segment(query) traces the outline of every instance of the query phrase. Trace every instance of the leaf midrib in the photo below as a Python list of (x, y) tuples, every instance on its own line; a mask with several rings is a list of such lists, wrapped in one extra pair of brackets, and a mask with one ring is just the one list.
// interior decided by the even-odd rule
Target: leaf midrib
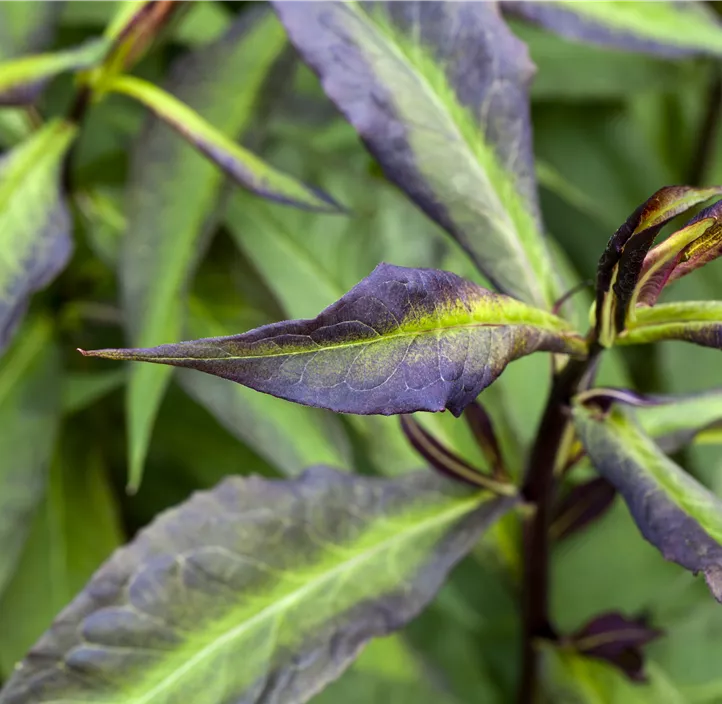
[(393, 534), (369, 550), (346, 561), (339, 563), (338, 566), (262, 610), (250, 619), (225, 634), (201, 650), (153, 688), (139, 698), (132, 700), (132, 704), (146, 704), (161, 692), (174, 684), (198, 663), (206, 659), (229, 642), (241, 637), (245, 631), (264, 619), (285, 611), (315, 589), (340, 574), (370, 560), (378, 554), (410, 539), (420, 533), (468, 513), (482, 503), (481, 499), (489, 494), (475, 494), (467, 499), (460, 501), (447, 511), (438, 513), (423, 521), (418, 522), (409, 530)]

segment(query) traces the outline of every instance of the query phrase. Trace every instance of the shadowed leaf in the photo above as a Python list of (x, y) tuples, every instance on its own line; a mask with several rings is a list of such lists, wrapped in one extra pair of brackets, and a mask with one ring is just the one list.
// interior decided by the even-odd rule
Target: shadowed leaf
[(497, 439), (492, 418), (480, 402), (476, 401), (466, 407), (464, 417), (474, 437), (479, 448), (486, 459), (494, 475), (500, 477), (507, 474), (500, 446)]
[(662, 631), (650, 627), (644, 619), (632, 619), (614, 612), (600, 615), (594, 618), (570, 637), (571, 643), (578, 652), (606, 661), (620, 669), (630, 679), (636, 681), (645, 681), (644, 662), (641, 647), (662, 636)]
[(616, 495), (616, 490), (605, 478), (598, 477), (572, 487), (562, 498), (556, 507), (555, 512), (550, 528), (550, 535), (557, 540), (561, 540), (579, 531), (605, 514), (611, 506)]
[(180, 508), (167, 512), (99, 570), (83, 593), (63, 612), (49, 632), (39, 641), (0, 694), (1, 704), (43, 704), (63, 700), (134, 704), (155, 702), (213, 704), (221, 701), (303, 703), (346, 668), (368, 640), (401, 628), (429, 602), (455, 563), (472, 548), (485, 528), (514, 505), (515, 499), (490, 498), (488, 494), (470, 493), (431, 473), (419, 472), (394, 480), (353, 477), (319, 467), (290, 482), (272, 482), (255, 477), (228, 479), (212, 491), (198, 494)]
[(307, 63), (319, 74), (324, 90), (355, 128), (390, 180), (404, 190), (414, 202), (458, 240), (485, 274), (501, 291), (542, 307), (550, 307), (556, 294), (549, 254), (539, 233), (531, 145), (527, 88), (533, 69), (524, 45), (509, 32), (493, 3), (403, 2), (376, 3), (278, 2), (273, 3), (293, 42)]
[(456, 416), (499, 376), (508, 363), (535, 350), (583, 355), (586, 343), (560, 318), (507, 297), (490, 292), (451, 273), (428, 269), (410, 269), (381, 263), (373, 273), (315, 319), (274, 323), (240, 335), (163, 345), (150, 349), (92, 351), (85, 354), (116, 359), (153, 362), (201, 370), (279, 397), (340, 412), (389, 415), (419, 411), (452, 411)]
[(72, 249), (70, 234), (71, 221), (67, 206), (62, 197), (60, 181), (63, 160), (76, 132), (75, 127), (59, 121), (52, 121), (25, 142), (0, 157), (0, 276), (0, 354), (8, 343), (14, 329), (25, 309), (30, 295), (45, 286), (64, 268)]
[(557, 0), (544, 2), (516, 1), (502, 3), (505, 11), (522, 17), (570, 39), (608, 46), (629, 51), (637, 51), (669, 57), (702, 54), (722, 55), (722, 28), (716, 14), (701, 2), (574, 2)]
[(59, 388), (60, 377), (59, 360), (51, 336), (50, 325), (45, 321), (29, 320), (0, 364), (0, 472), (0, 594), (12, 574), (36, 506), (42, 495), (60, 417)]
[[(129, 217), (123, 244), (121, 268), (125, 312), (132, 344), (146, 347), (182, 335), (184, 292), (208, 232), (214, 227), (219, 216), (218, 200), (223, 179), (222, 173), (158, 120), (153, 120), (133, 146), (127, 210)], [(201, 111), (204, 117), (226, 134), (235, 136), (248, 128), (264, 80), (268, 71), (281, 52), (285, 41), (282, 28), (272, 14), (251, 13), (234, 24), (227, 34), (217, 42), (183, 58), (171, 68), (168, 88), (178, 99)], [(169, 369), (144, 367), (131, 370), (127, 395), (127, 414), (130, 472), (130, 485), (138, 487), (155, 417), (169, 380)]]
[(64, 51), (20, 58), (0, 63), (0, 106), (29, 104), (36, 100), (49, 80), (62, 72), (86, 69), (100, 63), (106, 54), (110, 43), (102, 40), (92, 40), (81, 46)]
[(638, 282), (645, 258), (652, 244), (664, 225), (678, 215), (722, 192), (722, 187), (700, 189), (684, 186), (669, 186), (660, 189), (634, 211), (610, 239), (599, 261), (597, 273), (596, 312), (596, 329), (604, 345), (610, 345), (616, 333), (624, 329), (628, 308)]
[(659, 550), (665, 558), (679, 564), (694, 573), (702, 572), (710, 589), (718, 601), (722, 601), (722, 501), (667, 457), (631, 418), (616, 406), (603, 416), (600, 411), (577, 403), (573, 411), (576, 429), (595, 468), (614, 485), (623, 497), (643, 536)]

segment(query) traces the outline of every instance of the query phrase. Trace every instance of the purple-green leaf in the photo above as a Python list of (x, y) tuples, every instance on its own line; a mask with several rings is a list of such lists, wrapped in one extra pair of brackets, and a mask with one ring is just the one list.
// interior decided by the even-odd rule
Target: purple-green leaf
[(722, 186), (702, 189), (685, 186), (668, 186), (660, 189), (634, 211), (610, 239), (599, 261), (597, 274), (596, 301), (596, 330), (603, 344), (609, 345), (617, 332), (624, 329), (628, 309), (641, 273), (646, 254), (664, 225), (678, 215), (722, 192)]
[(381, 264), (362, 282), (312, 320), (288, 321), (267, 325), (244, 334), (163, 345), (151, 349), (105, 350), (84, 353), (112, 359), (153, 362), (201, 370), (285, 399), (340, 412), (384, 415), (450, 409), (456, 416), (499, 376), (509, 362), (538, 350), (577, 355), (585, 354), (585, 343), (561, 318), (508, 297), (498, 295), (451, 273), (428, 269), (413, 269)]
[(7, 345), (26, 307), (31, 294), (45, 287), (65, 267), (72, 250), (70, 213), (61, 192), (61, 169), (66, 154), (76, 134), (76, 127), (57, 120), (49, 123), (23, 143), (0, 157), (0, 278), (0, 354)]
[(595, 468), (615, 486), (624, 499), (643, 536), (661, 552), (664, 557), (695, 573), (702, 572), (710, 589), (718, 601), (722, 601), (722, 501), (666, 456), (655, 443), (632, 418), (615, 404), (606, 412), (593, 404), (575, 402), (573, 412), (576, 430)]
[(507, 29), (494, 2), (280, 2), (273, 3), (295, 47), (319, 76), (326, 93), (355, 128), (388, 177), (425, 212), (460, 242), (487, 278), (503, 292), (548, 309), (556, 298), (555, 279), (550, 257), (539, 230), (528, 105), (528, 84), (534, 70), (524, 45)]
[(291, 482), (235, 477), (160, 516), (127, 547), (116, 552), (22, 661), (0, 695), (0, 704), (49, 704), (53, 702), (116, 702), (126, 704), (216, 704), (223, 702), (298, 704), (306, 701), (347, 668), (370, 639), (401, 629), (431, 601), (455, 564), (472, 550), (485, 530), (519, 501), (516, 497), (495, 497), (488, 492), (472, 492), (428, 471), (415, 472), (394, 480), (354, 476), (317, 466)]
[(699, 54), (722, 55), (722, 25), (714, 11), (703, 3), (692, 0), (685, 1), (637, 2), (531, 1), (505, 1), (502, 6), (506, 12), (517, 15), (570, 39), (631, 51), (642, 52), (671, 58)]

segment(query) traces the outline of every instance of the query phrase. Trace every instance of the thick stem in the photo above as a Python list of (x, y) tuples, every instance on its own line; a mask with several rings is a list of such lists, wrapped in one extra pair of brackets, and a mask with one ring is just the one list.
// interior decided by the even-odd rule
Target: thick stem
[(588, 359), (582, 360), (572, 360), (554, 380), (551, 391), (530, 456), (523, 492), (524, 497), (533, 509), (524, 528), (524, 566), (522, 604), (523, 629), (522, 672), (518, 700), (519, 704), (531, 704), (536, 700), (538, 659), (536, 649), (536, 640), (554, 637), (554, 630), (549, 621), (548, 604), (549, 576), (549, 528), (554, 496), (554, 472), (565, 430), (569, 421), (568, 406), (571, 398), (594, 363), (599, 351), (595, 343)]

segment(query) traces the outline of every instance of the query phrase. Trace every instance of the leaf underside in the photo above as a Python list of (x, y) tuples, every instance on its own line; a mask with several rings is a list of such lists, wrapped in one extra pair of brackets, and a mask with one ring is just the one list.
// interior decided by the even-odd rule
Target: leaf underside
[(325, 92), (355, 128), (388, 177), (464, 247), (487, 278), (503, 292), (542, 307), (551, 307), (556, 291), (550, 258), (539, 231), (527, 90), (533, 69), (525, 47), (506, 27), (494, 3), (408, 2), (275, 2), (274, 7), (304, 60), (319, 74)]
[(304, 702), (349, 665), (367, 640), (401, 628), (429, 602), (454, 564), (473, 547), (483, 530), (516, 502), (467, 491), (430, 472), (418, 472), (393, 481), (352, 476), (319, 467), (290, 482), (269, 481), (255, 477), (227, 479), (213, 491), (196, 494), (189, 502), (161, 516), (129, 546), (116, 552), (31, 651), (0, 695), (0, 704), (93, 702), (97, 704), (216, 704), (220, 702)]
[(448, 409), (457, 415), (515, 359), (538, 350), (582, 355), (586, 345), (560, 318), (507, 297), (494, 294), (451, 273), (428, 269), (412, 269), (381, 264), (351, 291), (312, 320), (289, 321), (268, 325), (241, 335), (164, 345), (150, 349), (93, 351), (84, 354), (109, 358), (151, 362), (198, 369), (288, 400), (341, 412), (384, 415)]

